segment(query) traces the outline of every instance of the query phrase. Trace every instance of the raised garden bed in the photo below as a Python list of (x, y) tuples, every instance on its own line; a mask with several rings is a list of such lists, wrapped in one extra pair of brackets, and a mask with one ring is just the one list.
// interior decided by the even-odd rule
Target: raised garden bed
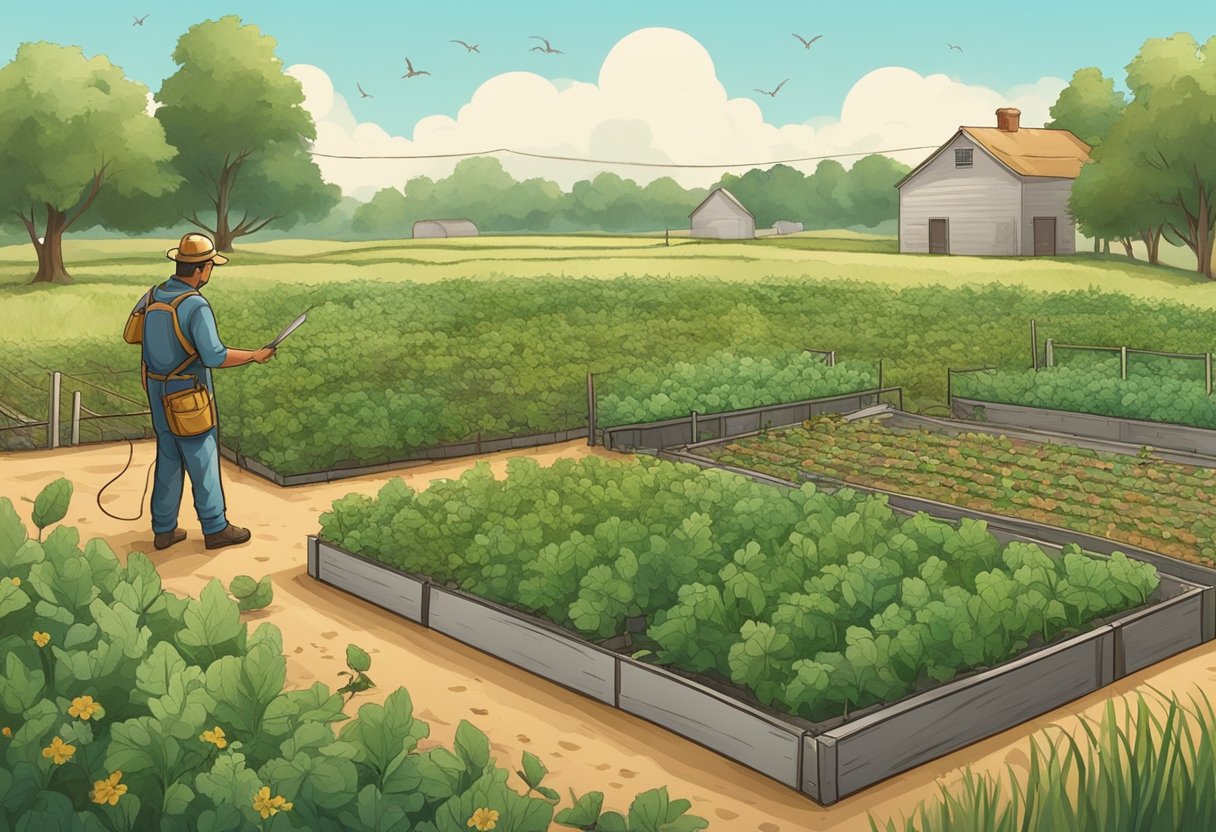
[(352, 554), (326, 542), (309, 537), (308, 574), (554, 682), (652, 722), (752, 768), (827, 805), (886, 778), (1046, 712), (1206, 640), (1203, 620), (1207, 608), (1204, 588), (1164, 575), (1151, 603), (1080, 634), (1030, 652), (991, 669), (968, 675), (891, 704), (863, 709), (849, 719), (816, 723), (781, 715), (712, 686), (610, 650), (525, 613), (451, 589)]
[(886, 494), (891, 505), (953, 519), (970, 516), (1059, 545), (1076, 543), (1088, 550), (1108, 553), (1118, 549), (1197, 583), (1216, 584), (1216, 526), (1210, 508), (1216, 485), (1216, 460), (1178, 454), (1174, 457), (1205, 465), (1162, 461), (1131, 446), (1100, 440), (1076, 440), (1091, 447), (1068, 444), (1059, 436), (1014, 429), (1007, 435), (991, 425), (979, 427), (899, 413), (854, 420), (820, 419), (792, 429), (690, 446), (683, 451), (742, 468), (756, 470), (799, 484), (806, 480)]

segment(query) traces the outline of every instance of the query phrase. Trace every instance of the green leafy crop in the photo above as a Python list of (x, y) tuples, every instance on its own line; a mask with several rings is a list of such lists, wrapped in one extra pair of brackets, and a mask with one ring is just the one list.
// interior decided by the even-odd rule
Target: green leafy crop
[(957, 528), (924, 515), (901, 519), (878, 497), (864, 497), (847, 488), (830, 495), (807, 484), (796, 490), (760, 485), (736, 474), (643, 458), (635, 461), (589, 458), (541, 467), (532, 459), (512, 459), (505, 479), (495, 479), (487, 463), (418, 492), (394, 480), (374, 499), (350, 494), (321, 516), (322, 536), (345, 548), (546, 618), (595, 640), (628, 633), (627, 621), (643, 616), (649, 624), (641, 646), (659, 662), (733, 683), (750, 691), (758, 700), (816, 720), (893, 699), (975, 668), (996, 665), (1029, 647), (1084, 628), (1093, 619), (1143, 605), (1159, 585), (1154, 568), (1119, 555), (1097, 560), (1072, 547), (1056, 558), (1025, 542), (1003, 545), (979, 522), (963, 521)]

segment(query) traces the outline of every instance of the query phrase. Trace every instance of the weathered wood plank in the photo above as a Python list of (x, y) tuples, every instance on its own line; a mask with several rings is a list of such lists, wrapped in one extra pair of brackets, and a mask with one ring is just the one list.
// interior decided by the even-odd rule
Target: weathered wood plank
[(621, 656), (619, 703), (618, 707), (686, 737), (796, 789), (802, 785), (799, 769), (803, 750), (804, 729), (766, 714), (709, 688), (663, 670)]
[(408, 576), (395, 570), (345, 552), (322, 541), (318, 541), (318, 562), (317, 579), (419, 623), (426, 624), (425, 604), (428, 582), (423, 579)]
[[(1100, 688), (1114, 673), (1108, 667), (1113, 657), (1113, 631), (1108, 625), (985, 672), (947, 684), (836, 728), (822, 736), (836, 740), (838, 797), (844, 797), (891, 776), (1033, 718)], [(821, 763), (820, 778), (825, 778)]]
[(615, 704), (616, 672), (614, 655), (538, 621), (525, 620), (521, 614), (462, 593), (431, 585), (428, 625), (435, 630), (517, 666), (608, 704)]
[(1144, 611), (1127, 616), (1112, 623), (1115, 635), (1115, 678), (1121, 678), (1203, 642), (1202, 609), (1202, 589), (1195, 588)]

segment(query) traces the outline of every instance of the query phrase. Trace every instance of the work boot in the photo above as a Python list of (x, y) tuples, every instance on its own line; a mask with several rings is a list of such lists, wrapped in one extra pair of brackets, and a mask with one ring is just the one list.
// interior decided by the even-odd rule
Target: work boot
[(154, 545), (157, 550), (163, 550), (175, 544), (180, 542), (186, 538), (186, 532), (178, 527), (169, 532), (156, 533), (154, 539)]
[(224, 529), (213, 534), (205, 534), (205, 548), (210, 549), (215, 549), (231, 545), (241, 544), (247, 541), (252, 537), (248, 529), (242, 528), (229, 523)]

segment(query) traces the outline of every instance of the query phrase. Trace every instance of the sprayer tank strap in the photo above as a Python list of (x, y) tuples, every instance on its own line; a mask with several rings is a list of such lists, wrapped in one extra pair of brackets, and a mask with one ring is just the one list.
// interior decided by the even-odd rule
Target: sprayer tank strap
[(182, 375), (183, 371), (197, 359), (197, 351), (186, 337), (181, 327), (178, 315), (178, 307), (182, 301), (191, 296), (201, 294), (197, 291), (190, 291), (180, 295), (169, 302), (165, 302), (152, 300), (146, 307), (146, 311), (158, 310), (167, 311), (171, 314), (175, 333), (180, 343), (187, 354), (187, 359), (180, 364), (167, 374), (159, 374), (148, 371), (147, 377), (158, 381), (181, 380), (187, 380), (192, 378), (197, 382), (197, 377), (192, 375)]

